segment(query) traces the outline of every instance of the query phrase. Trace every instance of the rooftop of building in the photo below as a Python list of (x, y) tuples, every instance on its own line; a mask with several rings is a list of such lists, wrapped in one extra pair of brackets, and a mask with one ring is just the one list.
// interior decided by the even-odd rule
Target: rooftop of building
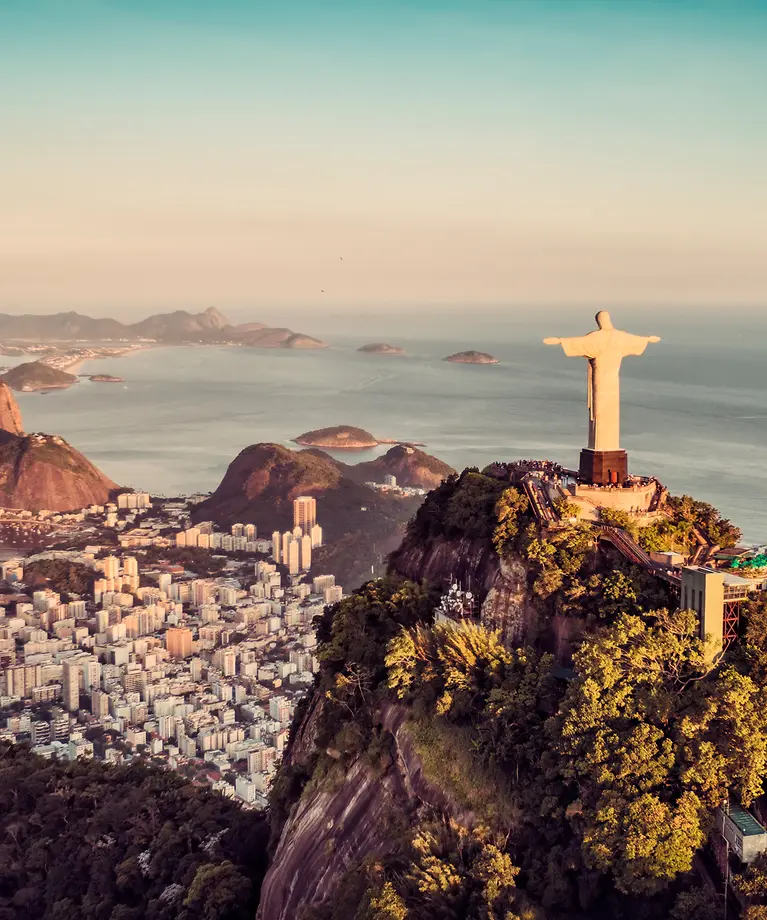
[(741, 806), (736, 804), (730, 804), (727, 816), (738, 829), (743, 836), (756, 836), (766, 834), (765, 828), (760, 824), (752, 814)]
[(686, 566), (685, 568), (705, 574), (714, 574), (722, 576), (724, 585), (730, 587), (749, 587), (753, 584), (752, 580), (709, 566), (703, 565), (696, 565), (694, 566)]

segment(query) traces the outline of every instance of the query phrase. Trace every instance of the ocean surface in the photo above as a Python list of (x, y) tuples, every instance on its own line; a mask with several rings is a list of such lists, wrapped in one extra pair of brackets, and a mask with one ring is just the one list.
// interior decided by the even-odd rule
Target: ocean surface
[[(586, 361), (566, 358), (559, 347), (543, 346), (543, 335), (583, 335), (593, 327), (592, 311), (534, 311), (480, 316), (467, 311), (389, 316), (282, 317), (282, 324), (323, 338), (331, 347), (318, 352), (216, 347), (150, 348), (125, 358), (88, 362), (79, 371), (124, 376), (125, 384), (81, 382), (66, 391), (17, 395), (27, 430), (59, 433), (119, 483), (166, 495), (214, 490), (230, 462), (246, 445), (268, 441), (284, 444), (309, 429), (340, 424), (358, 425), (382, 437), (424, 442), (426, 450), (458, 468), (524, 457), (546, 457), (574, 467), (587, 436)], [(767, 542), (767, 318), (759, 314), (737, 317), (727, 311), (703, 315), (624, 310), (614, 316), (615, 324), (638, 334), (659, 334), (664, 341), (649, 346), (644, 356), (624, 360), (622, 376), (622, 446), (628, 450), (631, 472), (655, 475), (675, 493), (687, 492), (714, 504), (741, 527), (748, 542)], [(440, 360), (446, 355), (468, 348), (491, 352), (501, 361), (495, 366), (455, 365)], [(360, 354), (355, 349), (369, 341), (388, 341), (408, 350), (402, 357)], [(342, 455), (347, 462), (369, 459), (387, 448)]]

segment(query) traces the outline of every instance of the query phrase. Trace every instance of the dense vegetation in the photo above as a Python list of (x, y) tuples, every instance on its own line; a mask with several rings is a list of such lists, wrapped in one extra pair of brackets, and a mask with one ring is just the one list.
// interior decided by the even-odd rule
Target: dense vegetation
[[(390, 577), (367, 584), (338, 604), (326, 607), (322, 616), (317, 619), (318, 655), (321, 665), (314, 693), (325, 701), (316, 730), (315, 749), (309, 763), (285, 765), (278, 775), (271, 794), (272, 825), (275, 836), (279, 833), (289, 810), (310, 777), (319, 777), (332, 770), (341, 771), (361, 754), (381, 742), (381, 734), (376, 725), (375, 703), (385, 695), (387, 673), (385, 661), (387, 643), (403, 628), (429, 621), (437, 597), (425, 587)], [(335, 759), (327, 753), (329, 748), (339, 753), (340, 759)], [(298, 712), (294, 721), (295, 728), (302, 714)]]
[[(562, 508), (566, 523), (542, 534), (535, 523), (526, 495), (501, 478), (470, 469), (446, 480), (428, 495), (409, 525), (408, 536), (411, 541), (426, 541), (438, 538), (491, 541), (499, 554), (514, 553), (524, 561), (528, 571), (531, 592), (538, 600), (545, 615), (564, 614), (590, 619), (612, 619), (620, 612), (635, 613), (668, 606), (670, 595), (664, 585), (621, 559), (609, 560), (607, 565), (597, 552), (595, 531), (587, 524), (577, 522), (577, 509), (566, 504)], [(629, 516), (616, 513), (621, 519), (612, 523), (630, 528)]]
[(623, 614), (588, 637), (575, 658), (576, 679), (566, 684), (556, 678), (551, 657), (531, 649), (507, 650), (495, 633), (473, 623), (429, 625), (431, 597), (420, 587), (390, 580), (370, 584), (326, 615), (320, 652), (323, 664), (318, 688), (325, 701), (315, 756), (296, 787), (296, 776), (282, 777), (272, 803), (282, 816), (310, 775), (315, 782), (335, 770), (340, 777), (357, 757), (367, 757), (372, 770), (391, 766), (391, 743), (376, 720), (377, 704), (392, 696), (409, 705), (412, 735), (428, 771), (459, 806), (472, 809), (479, 821), (474, 830), (434, 814), (391, 833), (391, 856), (352, 870), (332, 905), (312, 908), (309, 918), (554, 917), (582, 909), (591, 917), (700, 918), (707, 916), (690, 874), (693, 854), (705, 843), (712, 809), (729, 793), (747, 804), (762, 792), (767, 765), (767, 690), (742, 657), (711, 666), (691, 613), (657, 611), (645, 616)]
[(468, 469), (459, 475), (454, 474), (445, 479), (440, 486), (429, 492), (408, 526), (408, 535), (412, 541), (423, 541), (443, 536), (448, 539), (461, 538), (476, 540), (491, 539), (496, 526), (495, 507), (506, 487), (500, 480), (482, 474), (476, 469)]
[(46, 587), (65, 595), (81, 595), (92, 588), (93, 582), (97, 575), (94, 569), (88, 566), (63, 559), (53, 559), (36, 560), (24, 566), (24, 583), (34, 590)]
[[(525, 561), (530, 589), (543, 618), (553, 613), (580, 618), (586, 628), (568, 680), (541, 647), (508, 649), (499, 634), (471, 622), (433, 623), (434, 595), (421, 586), (392, 579), (370, 584), (326, 613), (320, 628), (319, 731), (313, 759), (284, 773), (274, 791), (274, 812), (283, 818), (307, 781), (338, 783), (360, 757), (378, 774), (394, 767), (394, 739), (383, 730), (377, 713), (384, 701), (405, 706), (409, 715), (405, 728), (420, 755), (426, 775), (444, 791), (455, 810), (437, 814), (426, 808), (381, 830), (385, 855), (351, 867), (331, 904), (313, 905), (305, 920), (419, 920), (433, 917), (507, 920), (576, 917), (657, 920), (712, 920), (721, 913), (722, 901), (698, 887), (692, 859), (708, 838), (712, 812), (728, 795), (747, 805), (763, 793), (767, 767), (767, 602), (751, 604), (742, 641), (713, 662), (692, 612), (674, 610), (667, 587), (597, 546), (592, 528), (575, 520), (543, 532), (534, 525), (525, 495), (502, 480), (470, 470), (449, 478), (430, 494), (409, 526), (409, 540), (482, 540)], [(713, 541), (735, 540), (737, 532), (710, 507), (680, 499), (672, 514)], [(748, 920), (762, 920), (767, 901), (767, 860), (737, 881), (750, 900)], [(475, 816), (468, 826), (455, 814)]]
[[(512, 851), (523, 863), (529, 888), (545, 902), (565, 908), (593, 906), (607, 896), (619, 910), (620, 895), (655, 896), (691, 867), (693, 854), (706, 840), (710, 811), (722, 802), (728, 790), (747, 805), (762, 792), (767, 758), (767, 688), (727, 663), (713, 669), (707, 661), (694, 614), (658, 612), (650, 617), (621, 615), (614, 625), (590, 636), (575, 657), (576, 677), (562, 693), (551, 716), (552, 689), (550, 662), (530, 650), (506, 651), (492, 632), (469, 624), (405, 630), (389, 644), (389, 687), (428, 717), (467, 727), (479, 764), (497, 765), (512, 782), (512, 795), (522, 820), (517, 826), (504, 828), (512, 837)], [(584, 878), (591, 889), (584, 903)]]
[(189, 571), (193, 572), (201, 577), (210, 577), (218, 575), (223, 572), (226, 566), (227, 557), (208, 549), (190, 546), (191, 547), (170, 547), (166, 548), (154, 547), (139, 548), (133, 552), (140, 560), (143, 567), (156, 562), (165, 562), (182, 566)]
[(647, 551), (675, 551), (686, 553), (693, 551), (698, 544), (704, 543), (725, 548), (735, 546), (741, 537), (741, 531), (727, 519), (722, 518), (719, 511), (709, 504), (684, 495), (680, 497), (670, 497), (666, 504), (666, 515), (646, 526), (641, 526), (626, 512), (610, 509), (602, 509), (601, 518), (606, 523), (623, 528)]
[(140, 765), (113, 767), (91, 762), (60, 763), (43, 760), (18, 747), (0, 744), (0, 920), (175, 920), (252, 920), (265, 867), (267, 830), (264, 820), (218, 795), (188, 783), (173, 774)]

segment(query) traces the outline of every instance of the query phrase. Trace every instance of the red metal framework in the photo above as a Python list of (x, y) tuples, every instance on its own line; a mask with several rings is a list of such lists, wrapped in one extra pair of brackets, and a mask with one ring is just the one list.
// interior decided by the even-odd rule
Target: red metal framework
[(725, 644), (728, 644), (736, 639), (740, 616), (740, 602), (726, 602), (724, 606), (723, 631), (723, 640)]
[(742, 604), (748, 598), (739, 597), (730, 599), (725, 596), (723, 615), (723, 641), (726, 646), (737, 638)]

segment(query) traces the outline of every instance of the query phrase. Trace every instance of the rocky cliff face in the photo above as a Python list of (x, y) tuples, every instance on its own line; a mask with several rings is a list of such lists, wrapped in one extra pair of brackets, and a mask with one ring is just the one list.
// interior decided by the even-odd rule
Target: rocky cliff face
[(499, 566), (490, 588), (481, 607), (481, 623), (490, 628), (500, 630), (504, 643), (510, 646), (517, 646), (527, 641), (541, 615), (534, 603), (528, 585), (527, 570), (522, 561), (513, 555), (499, 560)]
[[(458, 809), (447, 794), (425, 778), (421, 761), (404, 726), (409, 711), (403, 706), (384, 704), (380, 712), (381, 725), (394, 737), (394, 763), (379, 776), (360, 758), (339, 778), (330, 774), (315, 786), (307, 787), (283, 828), (275, 855), (263, 883), (257, 920), (295, 920), (303, 909), (331, 897), (348, 869), (369, 857), (380, 857), (388, 851), (387, 827), (393, 815), (412, 814), (427, 806), (456, 819), (466, 826), (473, 825), (474, 815)], [(313, 743), (313, 725), (321, 702), (315, 697), (297, 733), (290, 755), (293, 764), (308, 755)]]
[(23, 426), (21, 414), (18, 406), (10, 388), (6, 383), (0, 381), (0, 429), (14, 435), (23, 435)]
[(35, 434), (25, 437), (6, 435), (0, 444), (0, 507), (13, 508), (35, 511), (46, 509), (54, 511), (78, 510), (91, 504), (103, 504), (108, 501), (110, 492), (118, 487), (81, 454), (58, 436)]
[(453, 582), (458, 582), (466, 590), (471, 590), (482, 602), (493, 586), (500, 569), (500, 561), (490, 541), (450, 540), (441, 537), (424, 543), (415, 543), (406, 539), (401, 546), (390, 558), (390, 570), (414, 581), (425, 581), (445, 591)]
[(406, 540), (390, 558), (390, 569), (412, 580), (424, 580), (444, 591), (454, 582), (473, 592), (478, 602), (478, 614), (481, 624), (501, 632), (504, 643), (511, 647), (533, 643), (553, 654), (558, 663), (569, 667), (573, 653), (584, 627), (583, 622), (577, 618), (550, 614), (544, 603), (532, 593), (529, 586), (527, 569), (522, 559), (511, 554), (500, 559), (491, 545), (484, 541), (451, 541), (440, 538), (421, 545), (413, 545)]

